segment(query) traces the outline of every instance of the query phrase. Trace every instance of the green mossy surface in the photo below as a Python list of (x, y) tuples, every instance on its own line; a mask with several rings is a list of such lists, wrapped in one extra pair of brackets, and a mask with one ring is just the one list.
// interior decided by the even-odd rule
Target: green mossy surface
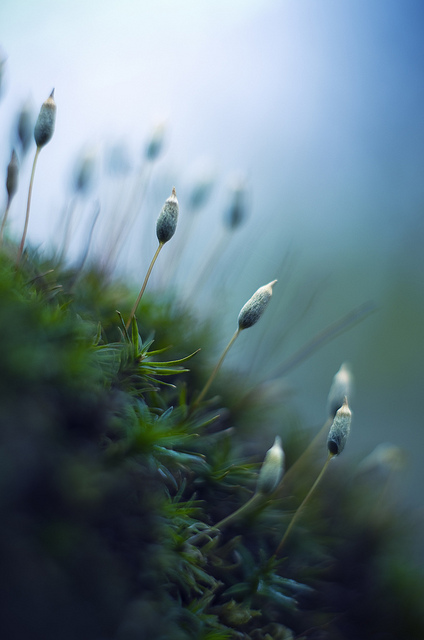
[[(165, 294), (149, 292), (144, 298), (128, 336), (116, 310), (127, 318), (134, 299), (124, 284), (109, 281), (93, 268), (76, 275), (35, 256), (27, 256), (18, 270), (5, 252), (0, 257), (0, 594), (0, 635), (1, 639), (180, 640), (280, 640), (293, 638), (342, 640), (393, 639), (421, 640), (424, 636), (423, 593), (421, 578), (406, 561), (407, 532), (399, 524), (398, 507), (386, 500), (380, 484), (355, 480), (342, 461), (335, 462), (278, 559), (273, 556), (292, 514), (316, 478), (323, 460), (318, 456), (292, 476), (291, 481), (252, 511), (220, 532), (212, 526), (244, 504), (253, 494), (260, 464), (273, 439), (267, 437), (267, 409), (258, 393), (243, 401), (243, 377), (224, 374), (215, 389), (222, 393), (218, 402), (210, 398), (192, 414), (188, 405), (206, 382), (205, 354), (214, 353), (214, 333)], [(285, 407), (281, 429), (288, 468), (296, 460), (311, 438)], [(263, 422), (253, 434), (251, 420), (263, 415)], [(201, 348), (202, 352), (183, 362), (175, 362)]]

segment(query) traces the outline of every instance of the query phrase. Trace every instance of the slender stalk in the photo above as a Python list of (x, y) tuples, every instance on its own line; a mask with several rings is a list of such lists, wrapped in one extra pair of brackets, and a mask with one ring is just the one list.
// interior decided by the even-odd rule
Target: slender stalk
[(264, 499), (264, 494), (259, 493), (255, 493), (247, 502), (234, 512), (229, 515), (214, 525), (214, 529), (219, 529), (221, 530), (225, 527), (231, 522), (244, 515), (251, 510), (256, 503)]
[(72, 291), (83, 269), (88, 256), (91, 243), (95, 226), (97, 221), (100, 214), (100, 203), (96, 202), (93, 219), (92, 218), (91, 226), (88, 233), (85, 247), (81, 256), (79, 264), (75, 269), (74, 274), (70, 281), (69, 286), (69, 291)]
[(203, 261), (203, 265), (194, 280), (189, 286), (188, 292), (185, 296), (184, 300), (187, 302), (191, 300), (195, 294), (195, 292), (199, 289), (201, 284), (203, 285), (208, 279), (220, 257), (223, 253), (231, 236), (227, 233), (218, 237), (214, 244), (213, 244), (208, 256)]
[(329, 453), (326, 461), (322, 469), (314, 483), (302, 502), (297, 509), (292, 518), (285, 532), (283, 537), (278, 546), (275, 552), (275, 557), (279, 554), (287, 539), (294, 525), (298, 519), (303, 509), (309, 500), (323, 476), (327, 468), (329, 463), (334, 456), (334, 454)]
[[(127, 201), (121, 221), (117, 229), (110, 234), (113, 239), (113, 244), (109, 247), (109, 251), (105, 262), (105, 266), (113, 269), (113, 263), (122, 248), (122, 244), (135, 222), (137, 216), (143, 206), (152, 171), (152, 162), (142, 166), (138, 179), (135, 183), (132, 195)], [(122, 208), (123, 202), (122, 194), (121, 193), (113, 210), (118, 210)]]
[(24, 229), (20, 245), (18, 252), (17, 261), (17, 266), (19, 265), (24, 248), (27, 231), (29, 219), (32, 191), (35, 173), (36, 166), (39, 154), (41, 150), (42, 146), (37, 146), (34, 158), (29, 188), (27, 206), (25, 222)]
[(64, 261), (69, 245), (71, 234), (72, 225), (77, 203), (77, 197), (78, 196), (74, 195), (71, 201), (66, 213), (66, 217), (63, 229), (63, 234), (62, 247), (58, 254), (57, 262), (60, 263)]
[(231, 347), (237, 338), (242, 329), (238, 328), (224, 350), (218, 362), (201, 392), (193, 404), (191, 408), (192, 413), (200, 404), (204, 398), (211, 385), (217, 374), (226, 356)]
[(360, 305), (316, 335), (271, 373), (270, 378), (278, 378), (284, 376), (288, 372), (295, 368), (313, 353), (341, 334), (350, 329), (356, 324), (360, 322), (377, 309), (376, 306), (371, 300)]
[(285, 486), (300, 467), (303, 463), (307, 462), (308, 456), (312, 454), (316, 446), (322, 444), (321, 442), (331, 426), (333, 418), (331, 417), (326, 420), (326, 421), (317, 434), (311, 441), (303, 452), (285, 473), (279, 487), (278, 492), (284, 486)]
[(160, 242), (154, 255), (147, 272), (142, 286), (139, 294), (130, 314), (129, 318), (126, 325), (126, 329), (128, 330), (131, 324), (133, 318), (136, 312), (142, 296), (147, 285), (147, 283), (154, 265), (159, 254), (164, 244), (163, 242)]
[[(169, 280), (169, 285), (172, 286), (178, 281), (179, 273), (181, 270), (181, 257), (183, 254), (183, 246), (188, 246), (192, 237), (193, 231), (198, 221), (199, 216), (196, 216), (189, 205), (186, 218), (180, 223), (184, 225), (182, 229), (180, 225), (180, 234), (177, 241), (173, 245), (168, 258), (169, 262), (175, 265), (171, 276)], [(191, 298), (188, 296), (187, 301)], [(193, 294), (194, 296), (194, 289)]]

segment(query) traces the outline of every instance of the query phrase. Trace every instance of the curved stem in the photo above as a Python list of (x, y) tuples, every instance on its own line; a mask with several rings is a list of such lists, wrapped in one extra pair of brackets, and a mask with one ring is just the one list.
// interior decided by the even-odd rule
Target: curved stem
[(27, 232), (29, 217), (31, 201), (32, 191), (33, 185), (36, 166), (41, 147), (37, 146), (34, 158), (32, 170), (31, 175), (28, 195), (26, 215), (24, 229), (20, 245), (18, 252), (17, 261), (17, 266), (19, 265), (23, 251)]
[(147, 283), (154, 265), (159, 254), (161, 250), (165, 243), (160, 242), (154, 255), (147, 272), (142, 286), (140, 292), (134, 305), (132, 309), (128, 320), (126, 326), (127, 331), (131, 324), (133, 318), (136, 312), (142, 296), (147, 285)]
[(74, 195), (67, 211), (66, 215), (66, 219), (64, 224), (63, 233), (62, 247), (59, 252), (57, 262), (60, 263), (65, 260), (70, 240), (72, 225), (73, 220), (77, 202), (77, 197), (78, 196)]
[(263, 499), (263, 494), (259, 493), (255, 493), (247, 502), (234, 512), (229, 515), (214, 525), (214, 529), (219, 529), (221, 530), (225, 527), (231, 522), (242, 516), (252, 509), (252, 508), (258, 501), (258, 499)]
[[(111, 229), (111, 236), (114, 240), (112, 246), (110, 246), (104, 264), (113, 270), (113, 264), (122, 248), (122, 244), (129, 231), (133, 225), (138, 214), (143, 206), (152, 171), (152, 163), (147, 163), (141, 167), (140, 173), (135, 183), (131, 197), (127, 201), (120, 224), (116, 230)], [(120, 210), (123, 205), (122, 189), (116, 202), (115, 210)]]
[(203, 261), (203, 264), (193, 282), (189, 285), (188, 292), (185, 296), (184, 300), (188, 304), (200, 286), (205, 284), (213, 270), (214, 266), (218, 261), (218, 259), (225, 249), (225, 245), (228, 240), (228, 235), (219, 236)]
[(311, 441), (306, 448), (284, 475), (279, 485), (278, 491), (289, 482), (293, 474), (298, 470), (302, 463), (306, 462), (308, 457), (313, 451), (316, 446), (321, 444), (321, 441), (331, 426), (333, 418), (329, 417), (314, 438)]
[(285, 532), (283, 537), (278, 546), (275, 552), (275, 556), (277, 556), (281, 550), (299, 516), (322, 478), (325, 472), (330, 461), (334, 456), (334, 454), (329, 453), (326, 461), (322, 469), (314, 483), (302, 502), (297, 509), (292, 518)]
[(191, 412), (196, 408), (197, 408), (204, 398), (220, 368), (229, 350), (235, 341), (242, 329), (238, 328), (234, 334), (230, 341), (224, 350), (218, 362), (209, 378), (201, 392), (193, 404), (191, 408)]

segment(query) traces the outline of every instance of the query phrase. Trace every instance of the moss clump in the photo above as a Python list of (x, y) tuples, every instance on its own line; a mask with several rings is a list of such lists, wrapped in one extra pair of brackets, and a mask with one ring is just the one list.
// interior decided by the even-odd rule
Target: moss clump
[[(283, 560), (273, 556), (303, 483), (286, 495), (284, 490), (272, 494), (222, 531), (213, 526), (248, 501), (255, 489), (261, 457), (247, 457), (244, 431), (236, 413), (219, 415), (203, 404), (190, 416), (187, 384), (201, 386), (195, 378), (196, 360), (176, 362), (142, 341), (134, 321), (129, 334), (114, 310), (117, 302), (128, 310), (131, 297), (123, 286), (106, 284), (98, 273), (87, 271), (71, 290), (69, 272), (50, 271), (35, 256), (17, 271), (12, 260), (3, 255), (0, 264), (0, 348), (2, 352), (0, 434), (0, 588), (2, 595), (0, 623), (1, 638), (115, 638), (122, 640), (141, 638), (212, 639), (237, 638), (359, 638), (400, 638), (399, 629), (406, 624), (408, 638), (423, 637), (424, 625), (418, 601), (399, 597), (399, 583), (417, 586), (405, 568), (399, 578), (399, 561), (387, 557), (386, 541), (394, 516), (388, 509), (383, 526), (363, 510), (367, 503), (360, 491), (331, 477), (331, 488), (324, 485), (302, 521), (300, 534), (288, 541)], [(158, 295), (146, 297), (142, 310), (146, 332), (163, 333), (176, 345), (184, 327), (184, 344), (198, 339), (196, 322), (179, 310), (178, 322), (169, 323), (170, 303)], [(299, 444), (285, 437), (285, 447), (290, 460)], [(381, 602), (382, 597), (397, 607), (368, 607), (368, 601)]]

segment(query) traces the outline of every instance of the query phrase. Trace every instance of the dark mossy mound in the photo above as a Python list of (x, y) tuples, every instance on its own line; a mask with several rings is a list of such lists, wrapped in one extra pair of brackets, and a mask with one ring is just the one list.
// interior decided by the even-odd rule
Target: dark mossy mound
[[(147, 295), (137, 315), (143, 339), (155, 332), (155, 344), (142, 343), (134, 324), (128, 336), (115, 309), (128, 314), (132, 302), (124, 286), (108, 283), (94, 270), (81, 273), (78, 278), (28, 257), (19, 269), (4, 255), (0, 266), (0, 400), (0, 636), (3, 640), (38, 639), (136, 640), (148, 638), (182, 640), (325, 638), (332, 640), (423, 639), (422, 586), (403, 563), (404, 532), (397, 528), (395, 509), (381, 504), (379, 488), (345, 480), (348, 470), (336, 464), (313, 500), (279, 559), (273, 556), (291, 515), (319, 472), (319, 461), (310, 463), (287, 486), (221, 531), (212, 526), (246, 503), (254, 490), (260, 461), (272, 442), (263, 442), (266, 423), (253, 439), (245, 424), (246, 407), (241, 400), (242, 379), (227, 378), (221, 404), (234, 407), (229, 411), (208, 402), (190, 414), (188, 403), (204, 384), (204, 363), (198, 355), (185, 362), (174, 362), (208, 343), (207, 332), (202, 333), (191, 316), (161, 296)], [(282, 425), (287, 460), (295, 460), (309, 436)], [(251, 399), (255, 417), (266, 409)], [(169, 352), (153, 353), (168, 344), (174, 346)]]

